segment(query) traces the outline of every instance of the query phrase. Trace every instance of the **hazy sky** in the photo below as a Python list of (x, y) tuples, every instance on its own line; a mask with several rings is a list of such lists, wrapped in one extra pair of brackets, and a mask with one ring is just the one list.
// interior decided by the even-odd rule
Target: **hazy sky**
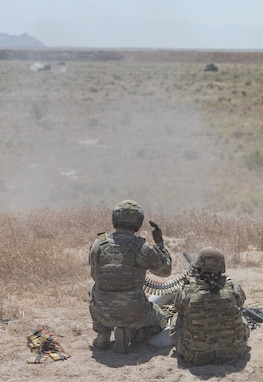
[(263, 49), (263, 0), (0, 0), (0, 32), (15, 35), (19, 35), (25, 32), (37, 38), (48, 46), (95, 47), (161, 48), (206, 49)]

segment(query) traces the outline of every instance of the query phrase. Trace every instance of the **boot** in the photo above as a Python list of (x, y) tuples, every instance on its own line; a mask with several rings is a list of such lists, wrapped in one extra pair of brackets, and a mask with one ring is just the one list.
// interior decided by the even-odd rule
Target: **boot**
[(107, 330), (101, 330), (103, 331), (99, 331), (96, 338), (95, 338), (93, 342), (93, 346), (99, 349), (106, 350), (110, 348), (110, 343), (111, 331)]
[(115, 341), (114, 352), (119, 353), (125, 354), (130, 352), (132, 349), (135, 343), (135, 337), (136, 331), (133, 331), (127, 328), (119, 327), (115, 329)]

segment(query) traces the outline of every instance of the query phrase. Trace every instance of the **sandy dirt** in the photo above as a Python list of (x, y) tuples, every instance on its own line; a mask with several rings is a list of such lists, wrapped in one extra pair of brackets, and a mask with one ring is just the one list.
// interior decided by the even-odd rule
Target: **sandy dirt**
[[(262, 326), (252, 330), (248, 343), (249, 351), (245, 357), (239, 361), (221, 366), (212, 365), (200, 367), (193, 367), (178, 358), (175, 348), (168, 347), (160, 349), (147, 344), (139, 344), (131, 354), (123, 355), (114, 353), (112, 348), (107, 351), (96, 350), (92, 346), (92, 342), (95, 337), (92, 327), (92, 323), (85, 297), (78, 298), (68, 297), (59, 290), (60, 299), (56, 299), (56, 304), (51, 297), (47, 297), (45, 306), (37, 297), (14, 301), (15, 306), (19, 305), (19, 317), (14, 317), (0, 324), (1, 339), (0, 370), (2, 382), (26, 381), (81, 381), (156, 381), (160, 380), (185, 382), (202, 380), (219, 381), (251, 381), (258, 382), (262, 381), (262, 347), (263, 335)], [(40, 325), (44, 325), (50, 328), (59, 336), (60, 344), (71, 357), (64, 361), (55, 362), (50, 358), (43, 364), (28, 364), (27, 360), (30, 355), (30, 350), (27, 346), (26, 336)], [(262, 286), (260, 282), (262, 278), (262, 267), (257, 268), (247, 268), (229, 269), (227, 274), (243, 286), (247, 295), (246, 306), (262, 306)]]

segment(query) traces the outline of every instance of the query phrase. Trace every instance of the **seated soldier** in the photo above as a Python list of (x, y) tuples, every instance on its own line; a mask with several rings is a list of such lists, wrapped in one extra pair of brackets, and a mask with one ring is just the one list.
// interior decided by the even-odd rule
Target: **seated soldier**
[(141, 237), (134, 235), (140, 228), (144, 219), (144, 213), (142, 207), (132, 200), (125, 200), (116, 205), (112, 213), (112, 219), (113, 227), (117, 230), (113, 233), (103, 233), (96, 239), (91, 248), (89, 256), (89, 263), (91, 267), (91, 276), (95, 282), (90, 292), (89, 308), (93, 321), (93, 328), (98, 334), (93, 343), (96, 348), (109, 350), (111, 333), (115, 329), (115, 352), (122, 353), (128, 353), (134, 344), (148, 339), (152, 334), (160, 332), (166, 326), (166, 318), (159, 306), (148, 301), (143, 289), (146, 271), (148, 269), (154, 274), (161, 277), (165, 277), (171, 275), (171, 256), (164, 246), (161, 229), (154, 223), (149, 223), (154, 227), (153, 235), (156, 245), (152, 246)]
[(247, 350), (247, 342), (249, 335), (249, 329), (245, 320), (242, 316), (241, 308), (243, 305), (246, 297), (241, 287), (237, 284), (233, 283), (231, 279), (223, 275), (225, 272), (225, 261), (223, 253), (215, 247), (207, 247), (202, 249), (195, 263), (196, 275), (194, 279), (175, 292), (175, 309), (178, 313), (175, 325), (175, 330), (173, 335), (177, 352), (187, 361), (195, 365), (203, 365), (212, 363), (219, 364), (240, 358)]

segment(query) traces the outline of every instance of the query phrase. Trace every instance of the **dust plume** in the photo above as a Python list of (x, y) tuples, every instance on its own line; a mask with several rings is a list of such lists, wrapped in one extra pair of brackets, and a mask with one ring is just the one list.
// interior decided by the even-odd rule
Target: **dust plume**
[(130, 198), (137, 200), (146, 208), (153, 211), (170, 211), (176, 209), (208, 206), (213, 188), (213, 175), (215, 170), (216, 156), (215, 149), (210, 137), (201, 108), (197, 109), (197, 104), (179, 99), (172, 80), (173, 70), (169, 67), (168, 74), (164, 72), (167, 68), (151, 66), (147, 68), (135, 64), (105, 63), (69, 63), (62, 73), (54, 63), (51, 73), (30, 72), (28, 63), (19, 63), (8, 68), (1, 62), (2, 70), (5, 70), (6, 90), (6, 101), (5, 108), (1, 113), (1, 122), (4, 127), (1, 156), (0, 209), (16, 210), (33, 209), (41, 207), (71, 207), (85, 205), (96, 205), (102, 202), (111, 207), (120, 200)]

